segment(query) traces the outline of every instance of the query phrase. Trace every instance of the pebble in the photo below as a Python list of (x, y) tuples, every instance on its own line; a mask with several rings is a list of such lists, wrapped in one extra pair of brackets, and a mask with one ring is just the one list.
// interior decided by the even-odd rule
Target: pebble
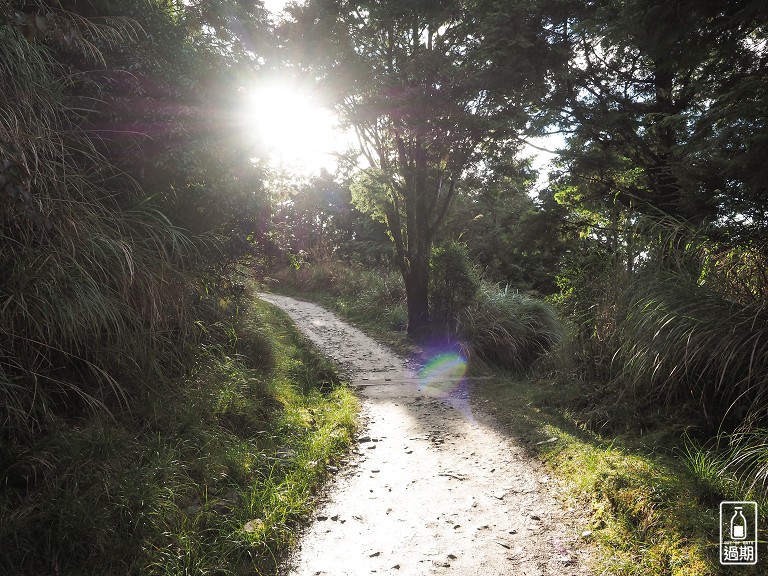
[(260, 519), (252, 519), (245, 524), (243, 528), (244, 532), (252, 533), (256, 531), (264, 525), (264, 521)]

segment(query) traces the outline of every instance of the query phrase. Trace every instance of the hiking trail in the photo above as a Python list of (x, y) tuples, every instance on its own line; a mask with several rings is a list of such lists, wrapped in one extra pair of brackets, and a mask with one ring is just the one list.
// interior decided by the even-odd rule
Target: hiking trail
[(302, 331), (323, 353), (340, 364), (362, 401), (361, 426), (353, 452), (329, 484), (310, 525), (301, 534), (299, 545), (280, 574), (292, 576), (362, 576), (368, 574), (491, 576), (582, 576), (590, 573), (586, 563), (588, 551), (579, 535), (586, 527), (584, 519), (558, 499), (558, 485), (540, 462), (528, 455), (522, 445), (503, 431), (472, 397), (472, 386), (482, 386), (482, 380), (470, 381), (461, 378), (461, 367), (448, 356), (426, 367), (399, 356), (318, 305), (281, 295), (259, 294), (262, 299), (284, 309)]

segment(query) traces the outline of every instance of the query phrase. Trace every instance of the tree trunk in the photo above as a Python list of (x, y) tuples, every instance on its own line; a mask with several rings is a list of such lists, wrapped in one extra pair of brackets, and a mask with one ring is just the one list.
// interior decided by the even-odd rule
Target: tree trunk
[(408, 319), (408, 327), (407, 332), (409, 337), (417, 339), (426, 335), (429, 328), (429, 256), (415, 258), (404, 278), (407, 299)]

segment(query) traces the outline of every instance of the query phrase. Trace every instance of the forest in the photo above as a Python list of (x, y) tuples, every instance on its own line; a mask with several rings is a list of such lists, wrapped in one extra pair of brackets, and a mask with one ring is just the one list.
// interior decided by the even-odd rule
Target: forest
[[(578, 430), (612, 446), (615, 438), (648, 438), (644, 456), (672, 463), (670, 485), (659, 470), (642, 468), (630, 487), (614, 466), (584, 491), (595, 510), (595, 526), (626, 524), (607, 535), (604, 550), (618, 550), (628, 533), (641, 544), (611, 574), (718, 574), (716, 513), (719, 500), (757, 501), (762, 519), (768, 512), (768, 13), (762, 1), (654, 0), (310, 0), (288, 4), (278, 13), (259, 0), (0, 0), (0, 574), (274, 574), (322, 483), (341, 461), (355, 434), (356, 401), (331, 363), (306, 344), (283, 315), (258, 301), (255, 292), (268, 289), (318, 300), (404, 351), (440, 341), (458, 349), (477, 373), (509, 374), (561, 399), (552, 407)], [(332, 114), (349, 137), (329, 167), (302, 173), (270, 160), (270, 135), (254, 138), (254, 108), (251, 93), (277, 76), (288, 78)], [(680, 514), (697, 534), (664, 541), (668, 513)], [(300, 124), (290, 148), (313, 136)], [(552, 162), (545, 168), (535, 160), (544, 148)]]

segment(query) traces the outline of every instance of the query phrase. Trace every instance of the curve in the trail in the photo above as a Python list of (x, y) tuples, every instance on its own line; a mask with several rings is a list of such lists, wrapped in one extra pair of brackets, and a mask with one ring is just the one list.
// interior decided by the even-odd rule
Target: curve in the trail
[(530, 458), (519, 444), (499, 430), (491, 418), (472, 405), (471, 383), (462, 377), (460, 360), (446, 355), (425, 370), (400, 357), (318, 305), (279, 295), (263, 294), (259, 297), (285, 310), (305, 334), (324, 353), (338, 362), (358, 389), (361, 398), (363, 427), (352, 459), (342, 468), (283, 573), (295, 576), (358, 576), (370, 574), (491, 576), (524, 575), (587, 575), (585, 552), (578, 547), (577, 515), (565, 511), (556, 496), (557, 488), (540, 463)]

